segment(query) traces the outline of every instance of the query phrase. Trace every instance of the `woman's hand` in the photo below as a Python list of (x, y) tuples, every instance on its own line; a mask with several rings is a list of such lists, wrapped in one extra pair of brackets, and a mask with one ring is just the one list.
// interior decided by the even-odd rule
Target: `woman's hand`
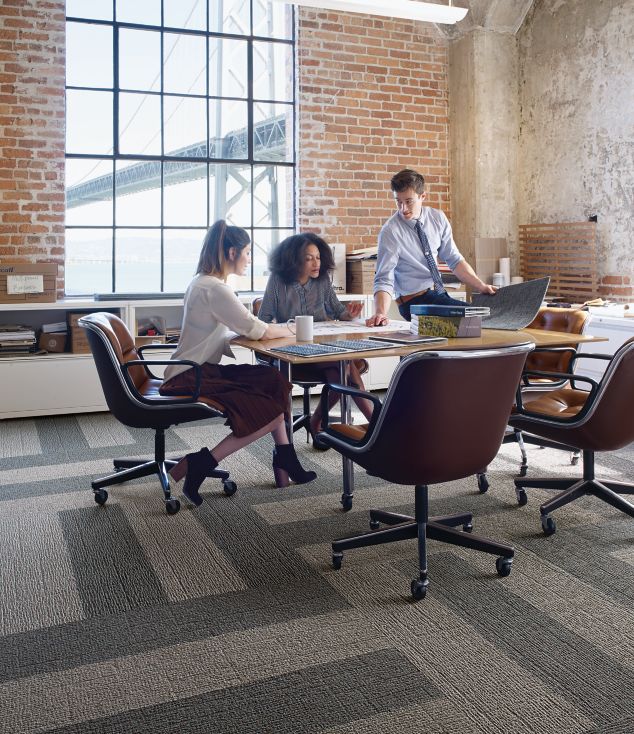
[(358, 317), (361, 313), (363, 309), (363, 303), (360, 301), (350, 301), (346, 307), (346, 312), (349, 319), (354, 319)]

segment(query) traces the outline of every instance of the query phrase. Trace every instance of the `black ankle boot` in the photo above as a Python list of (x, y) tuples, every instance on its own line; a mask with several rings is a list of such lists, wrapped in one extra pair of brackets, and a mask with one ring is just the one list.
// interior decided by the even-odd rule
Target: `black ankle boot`
[(198, 491), (205, 478), (218, 466), (218, 463), (210, 452), (208, 448), (204, 447), (200, 451), (188, 454), (179, 461), (169, 472), (170, 477), (178, 483), (185, 475), (185, 483), (183, 489), (183, 494), (196, 506), (200, 506), (203, 500)]
[(273, 468), (277, 488), (289, 486), (289, 476), (295, 483), (300, 484), (306, 483), (314, 480), (317, 476), (315, 472), (304, 470), (299, 461), (292, 444), (276, 445), (273, 452)]

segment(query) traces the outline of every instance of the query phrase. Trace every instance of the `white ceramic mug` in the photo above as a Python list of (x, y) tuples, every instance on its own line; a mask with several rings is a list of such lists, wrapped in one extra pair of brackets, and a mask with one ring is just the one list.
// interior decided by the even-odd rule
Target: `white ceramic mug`
[(301, 315), (290, 319), (287, 322), (288, 327), (291, 332), (296, 335), (296, 341), (313, 341), (313, 315)]

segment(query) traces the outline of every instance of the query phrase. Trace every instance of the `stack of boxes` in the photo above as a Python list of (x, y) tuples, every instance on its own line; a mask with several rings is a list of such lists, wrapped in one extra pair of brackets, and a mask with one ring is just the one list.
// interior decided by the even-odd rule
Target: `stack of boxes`
[(86, 333), (84, 329), (78, 325), (78, 321), (85, 315), (85, 312), (81, 313), (74, 313), (70, 312), (67, 314), (68, 322), (68, 331), (70, 335), (70, 351), (73, 353), (78, 353), (82, 354), (91, 352), (90, 347)]
[(354, 294), (372, 294), (373, 290), (376, 267), (376, 258), (369, 259), (348, 259), (346, 265), (346, 292)]

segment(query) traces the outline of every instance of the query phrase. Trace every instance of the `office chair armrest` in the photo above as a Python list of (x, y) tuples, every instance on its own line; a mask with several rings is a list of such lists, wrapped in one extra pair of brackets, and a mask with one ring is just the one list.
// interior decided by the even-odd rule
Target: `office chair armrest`
[(145, 368), (147, 373), (155, 379), (161, 379), (154, 376), (147, 365), (187, 365), (195, 368), (196, 380), (194, 392), (190, 398), (174, 398), (169, 401), (174, 404), (187, 404), (197, 402), (200, 394), (201, 368), (199, 364), (190, 360), (150, 360), (141, 359), (139, 360), (131, 360), (122, 364), (128, 386), (135, 395), (140, 401), (148, 404), (165, 404), (165, 399), (154, 399), (141, 395), (136, 388), (128, 373), (131, 366), (140, 366)]
[(609, 354), (593, 353), (581, 353), (577, 352), (571, 361), (571, 371), (573, 368), (575, 362), (579, 359), (585, 358), (602, 360), (607, 361), (611, 361), (614, 355)]
[(322, 416), (322, 431), (328, 432), (329, 414), (328, 395), (331, 390), (334, 392), (352, 397), (360, 397), (371, 401), (374, 405), (373, 412), (371, 417), (366, 435), (370, 436), (377, 421), (382, 407), (382, 401), (377, 397), (366, 391), (356, 388), (336, 383), (326, 383), (322, 390), (320, 401)]
[[(142, 346), (137, 349), (138, 354), (145, 363), (146, 372), (154, 379), (162, 379), (153, 373), (147, 365), (149, 363), (160, 364), (159, 360), (146, 360), (144, 353), (144, 351), (165, 351), (166, 349), (171, 350), (175, 350), (179, 344), (176, 343), (172, 344), (163, 343), (159, 344), (147, 344)], [(170, 359), (170, 364), (173, 362)]]
[(137, 348), (138, 354), (143, 357), (143, 351), (154, 351), (159, 350), (163, 351), (167, 349), (176, 349), (178, 345), (177, 343), (166, 343), (154, 343), (146, 344)]
[(568, 373), (547, 373), (536, 371), (527, 371), (527, 375), (540, 376), (552, 376), (561, 378), (571, 382), (576, 381), (586, 382), (591, 386), (585, 403), (582, 409), (578, 413), (570, 418), (561, 418), (553, 416), (545, 416), (544, 414), (531, 411), (523, 406), (521, 390), (521, 385), (517, 388), (516, 396), (515, 415), (523, 415), (528, 417), (554, 421), (564, 424), (575, 422), (583, 418), (590, 408), (599, 389), (599, 384), (591, 378), (576, 375)]
[[(532, 351), (530, 356), (542, 354), (555, 354), (559, 356), (568, 353), (570, 354), (570, 364), (578, 352), (572, 347), (540, 347), (542, 348), (537, 348)], [(540, 385), (535, 385), (531, 384), (527, 377), (527, 371), (525, 370), (522, 375), (522, 384), (526, 387), (540, 387)], [(564, 381), (559, 380), (554, 382), (553, 387), (563, 386)]]

